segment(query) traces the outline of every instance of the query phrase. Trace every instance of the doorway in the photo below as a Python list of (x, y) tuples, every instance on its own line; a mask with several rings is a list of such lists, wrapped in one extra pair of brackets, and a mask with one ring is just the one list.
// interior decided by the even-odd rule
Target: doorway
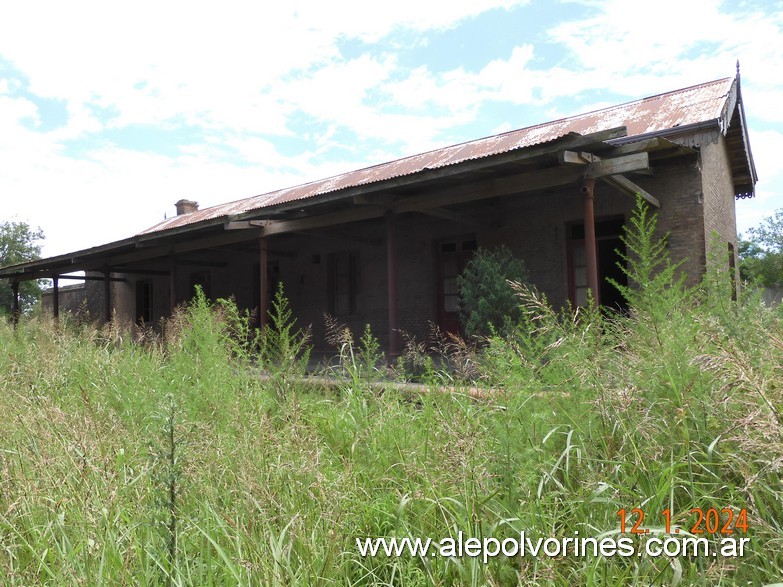
[[(613, 280), (623, 286), (627, 285), (627, 277), (623, 271), (625, 263), (621, 255), (625, 255), (625, 246), (620, 237), (623, 233), (624, 217), (612, 217), (599, 220), (595, 222), (598, 276), (599, 284), (598, 300), (601, 306), (618, 311), (627, 311), (627, 303), (621, 293), (609, 280)], [(584, 223), (572, 223), (567, 226), (568, 242), (568, 260), (569, 298), (573, 306), (586, 306), (588, 292), (585, 248)]]
[(452, 238), (440, 241), (436, 245), (437, 312), (437, 323), (442, 332), (462, 335), (463, 331), (459, 316), (459, 292), (457, 282), (457, 278), (462, 272), (477, 248), (475, 235), (467, 235), (462, 237)]

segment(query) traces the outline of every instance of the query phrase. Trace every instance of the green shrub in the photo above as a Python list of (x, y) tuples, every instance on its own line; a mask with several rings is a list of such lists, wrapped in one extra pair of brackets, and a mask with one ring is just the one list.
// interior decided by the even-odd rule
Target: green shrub
[(508, 281), (522, 283), (527, 282), (528, 276), (523, 261), (516, 256), (504, 245), (494, 249), (479, 248), (458, 279), (460, 299), (460, 316), (467, 336), (486, 336), (493, 332), (507, 332), (520, 321), (521, 312), (517, 298)]
[(282, 281), (278, 286), (268, 314), (269, 320), (260, 333), (260, 365), (270, 377), (270, 381), (276, 390), (277, 400), (295, 397), (295, 386), (291, 380), (303, 376), (308, 366), (311, 349), (309, 329), (298, 328), (287, 298), (285, 298)]

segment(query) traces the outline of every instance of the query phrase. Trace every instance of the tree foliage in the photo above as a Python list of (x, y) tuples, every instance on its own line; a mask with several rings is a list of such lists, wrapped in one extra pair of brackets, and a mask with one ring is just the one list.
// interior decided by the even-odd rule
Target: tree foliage
[(467, 336), (488, 335), (493, 331), (502, 332), (518, 323), (521, 317), (521, 311), (519, 301), (508, 281), (524, 283), (529, 279), (523, 261), (514, 256), (505, 245), (494, 249), (479, 248), (458, 279), (460, 298), (460, 317)]
[(771, 216), (766, 217), (758, 227), (752, 228), (748, 231), (749, 238), (739, 241), (738, 252), (740, 259), (740, 275), (742, 280), (762, 286), (771, 287), (783, 284), (783, 209), (779, 209)]
[(777, 210), (773, 215), (766, 217), (758, 227), (752, 228), (748, 231), (751, 237), (751, 241), (758, 243), (765, 250), (777, 253), (783, 253), (783, 208)]
[[(39, 242), (45, 238), (40, 228), (33, 229), (26, 222), (0, 222), (0, 267), (2, 267), (35, 260), (40, 258), (41, 248)], [(23, 281), (19, 286), (19, 296), (20, 310), (24, 313), (29, 313), (40, 298), (42, 288), (37, 280)], [(0, 280), (0, 314), (10, 313), (13, 302), (13, 293), (11, 283), (7, 280)]]

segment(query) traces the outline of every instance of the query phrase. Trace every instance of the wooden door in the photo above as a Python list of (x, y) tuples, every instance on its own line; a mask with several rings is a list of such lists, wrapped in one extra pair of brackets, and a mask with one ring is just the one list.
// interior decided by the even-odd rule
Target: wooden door
[(457, 282), (457, 278), (462, 272), (475, 251), (476, 247), (476, 240), (474, 235), (440, 241), (437, 245), (437, 268), (436, 272), (437, 286), (437, 323), (442, 331), (462, 335), (463, 331), (459, 316), (459, 294)]

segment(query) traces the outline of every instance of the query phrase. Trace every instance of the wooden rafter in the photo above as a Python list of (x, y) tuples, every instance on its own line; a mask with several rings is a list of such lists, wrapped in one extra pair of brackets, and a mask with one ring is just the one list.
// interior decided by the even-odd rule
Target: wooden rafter
[(247, 220), (243, 221), (232, 221), (224, 223), (224, 230), (239, 230), (254, 229), (263, 228), (266, 224), (267, 221), (261, 220)]
[(296, 233), (305, 236), (324, 239), (337, 240), (366, 244), (373, 246), (380, 246), (384, 242), (382, 238), (364, 237), (366, 236), (355, 235), (348, 232), (331, 230), (327, 231), (315, 230), (309, 230), (305, 231), (300, 231)]
[[(627, 160), (641, 155), (648, 157), (647, 152), (633, 152), (629, 155), (608, 159), (604, 159), (588, 152), (565, 151), (559, 153), (559, 158), (562, 163), (577, 166), (582, 166), (586, 169), (584, 177), (597, 177), (586, 170), (600, 168), (604, 171), (614, 170), (618, 172), (597, 176), (605, 182), (623, 192), (634, 197), (639, 195), (650, 204), (657, 208), (661, 207), (660, 201), (638, 185), (625, 177), (620, 170), (623, 165), (627, 165)], [(613, 163), (625, 158), (626, 163), (621, 164)], [(656, 141), (660, 141), (660, 139), (651, 139), (643, 142)]]
[(605, 182), (632, 197), (640, 196), (651, 205), (657, 208), (661, 208), (661, 204), (659, 200), (650, 194), (640, 186), (623, 176), (624, 175), (617, 175), (607, 176), (600, 178)]
[[(90, 281), (105, 281), (105, 276), (89, 275), (80, 276), (64, 275), (58, 275), (59, 280), (67, 280)], [(109, 280), (115, 282), (123, 282), (128, 281), (124, 278), (116, 277), (110, 277)], [(117, 272), (121, 272), (118, 269)]]
[(422, 209), (420, 212), (427, 215), (448, 220), (469, 226), (484, 227), (491, 227), (490, 223), (478, 218), (441, 207), (439, 207)]

